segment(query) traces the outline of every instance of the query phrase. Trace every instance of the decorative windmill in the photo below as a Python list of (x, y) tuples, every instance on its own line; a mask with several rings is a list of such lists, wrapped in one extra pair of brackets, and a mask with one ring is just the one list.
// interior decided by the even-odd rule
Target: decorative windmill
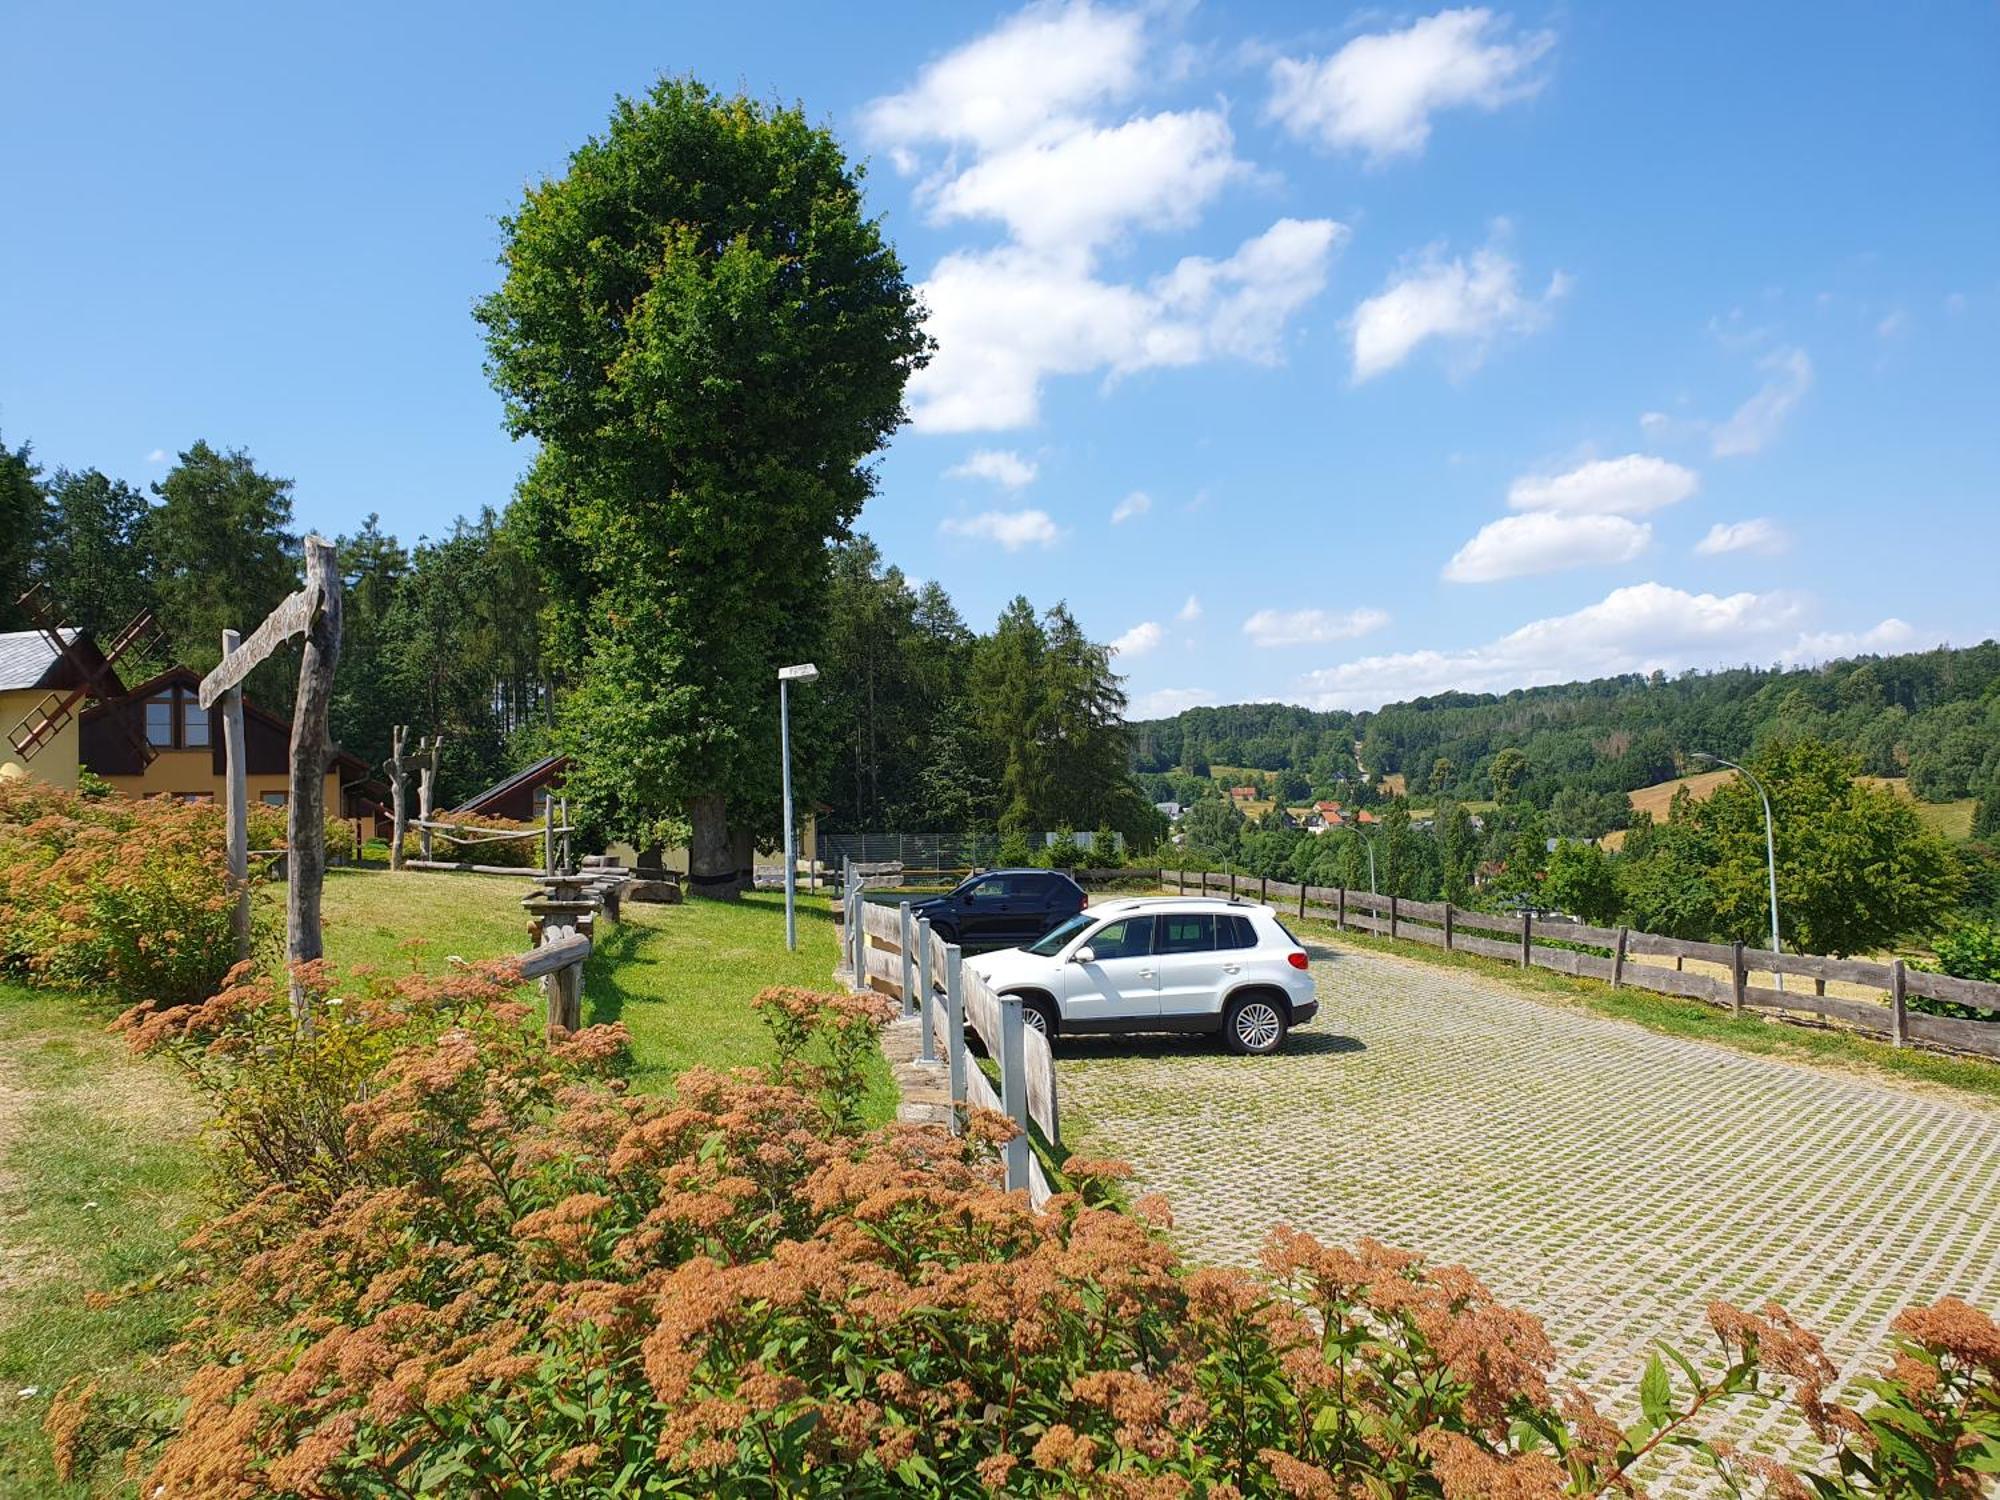
[[(114, 675), (116, 663), (127, 654), (156, 645), (162, 633), (150, 611), (140, 611), (94, 659), (77, 649), (78, 632), (65, 633), (60, 624), (61, 614), (45, 586), (38, 583), (19, 599), (18, 606), (50, 644), (58, 660), (68, 663), (73, 679), (68, 686), (52, 690), (8, 733), (8, 741), (23, 761), (28, 761), (69, 723), (81, 703), (121, 696), (121, 686)], [(143, 766), (151, 763), (156, 751), (145, 736), (119, 715), (120, 726), (131, 739)]]

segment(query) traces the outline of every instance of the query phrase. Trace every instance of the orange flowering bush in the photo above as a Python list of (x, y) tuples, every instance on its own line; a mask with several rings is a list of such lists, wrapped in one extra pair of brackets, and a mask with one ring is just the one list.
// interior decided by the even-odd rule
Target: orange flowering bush
[[(339, 1042), (338, 1079), (307, 1103), (257, 1114), (259, 1130), (297, 1129), (314, 1143), (282, 1158), (233, 1143), (235, 1203), (194, 1242), (207, 1274), (184, 1402), (132, 1450), (146, 1496), (720, 1496), (1533, 1497), (1627, 1492), (1634, 1468), (1666, 1446), (1701, 1446), (1700, 1415), (1772, 1370), (1839, 1449), (1841, 1496), (1969, 1496), (2000, 1455), (1991, 1426), (2000, 1330), (1962, 1303), (1906, 1314), (1899, 1359), (1862, 1415), (1830, 1401), (1825, 1356), (1779, 1312), (1714, 1314), (1727, 1359), (1719, 1374), (1656, 1359), (1642, 1384), (1643, 1421), (1622, 1429), (1555, 1376), (1552, 1345), (1536, 1320), (1499, 1304), (1469, 1272), (1367, 1242), (1350, 1251), (1274, 1230), (1261, 1273), (1188, 1268), (1162, 1231), (1163, 1206), (1143, 1198), (1132, 1213), (1060, 1193), (1039, 1212), (998, 1188), (993, 1150), (1012, 1122), (977, 1114), (963, 1138), (929, 1126), (856, 1130), (799, 1060), (821, 1021), (804, 991), (768, 991), (758, 1001), (791, 1059), (778, 1075), (689, 1071), (670, 1097), (630, 1097), (616, 1075), (623, 1028), (598, 1027), (548, 1043), (495, 966), (448, 978), (375, 981), (342, 1001), (318, 970), (306, 975)], [(279, 988), (242, 973), (207, 1006), (127, 1020), (137, 1046), (174, 1048), (232, 1110), (299, 1040)], [(145, 1424), (78, 1390), (58, 1401), (48, 1422), (65, 1467), (89, 1462), (103, 1432), (128, 1442)], [(1726, 1482), (1792, 1499), (1806, 1482), (1762, 1458), (1716, 1450)], [(1123, 1175), (1116, 1161), (1076, 1162), (1077, 1175), (1101, 1185)]]
[(129, 1001), (191, 1003), (216, 992), (234, 958), (222, 815), (212, 806), (175, 803), (164, 799), (87, 798), (26, 778), (0, 778), (0, 969), (39, 984), (109, 990)]

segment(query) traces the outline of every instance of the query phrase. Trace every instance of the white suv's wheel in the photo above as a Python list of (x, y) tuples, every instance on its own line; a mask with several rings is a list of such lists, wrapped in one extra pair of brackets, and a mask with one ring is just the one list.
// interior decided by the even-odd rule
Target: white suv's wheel
[(1053, 1005), (1038, 994), (1023, 994), (1022, 998), (1022, 1019), (1026, 1027), (1038, 1031), (1046, 1038), (1053, 1040), (1056, 1028), (1053, 1019)]
[(1266, 1055), (1276, 1051), (1282, 1044), (1288, 1029), (1282, 1003), (1263, 994), (1254, 994), (1231, 1001), (1225, 1012), (1223, 1033), (1225, 1042), (1231, 1051), (1244, 1055)]

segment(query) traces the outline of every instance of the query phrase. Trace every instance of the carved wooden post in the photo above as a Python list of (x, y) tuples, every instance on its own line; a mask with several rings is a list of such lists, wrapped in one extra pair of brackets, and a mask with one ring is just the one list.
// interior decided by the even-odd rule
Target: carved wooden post
[[(287, 959), (294, 965), (322, 958), (321, 899), (325, 867), (325, 773), (332, 754), (328, 720), (339, 653), (342, 618), (341, 583), (333, 544), (311, 535), (306, 538), (306, 592), (318, 604), (306, 628), (291, 738), (289, 820), (290, 863), (287, 905)], [(295, 1014), (303, 1021), (310, 1021), (304, 990), (295, 978), (291, 989)]]
[(395, 725), (392, 731), (392, 753), (390, 761), (393, 819), (393, 832), (390, 853), (390, 869), (399, 871), (403, 866), (403, 843), (407, 826), (406, 803), (406, 778), (403, 754), (405, 746), (408, 725)]
[[(226, 857), (232, 888), (232, 927), (238, 961), (251, 957), (251, 899), (248, 881), (247, 772), (242, 690), (240, 684), (225, 691), (221, 700), (226, 782)], [(222, 631), (222, 650), (225, 660), (240, 646), (240, 634), (234, 630)]]
[(438, 759), (442, 743), (442, 736), (438, 735), (419, 742), (419, 753), (427, 758), (419, 769), (419, 809), (421, 858), (428, 863), (433, 858), (432, 831), (428, 825), (434, 814), (434, 796)]

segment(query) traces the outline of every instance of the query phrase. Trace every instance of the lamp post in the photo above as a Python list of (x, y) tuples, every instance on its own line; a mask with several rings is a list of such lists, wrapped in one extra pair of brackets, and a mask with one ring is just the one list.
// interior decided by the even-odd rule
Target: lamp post
[(789, 733), (789, 712), (788, 689), (792, 682), (811, 683), (819, 676), (817, 666), (809, 663), (783, 667), (777, 673), (780, 696), (785, 868), (784, 873), (786, 940), (788, 950), (797, 951), (797, 935), (795, 905), (796, 865), (796, 837), (793, 806)]
[[(1691, 758), (1727, 767), (1744, 776), (1759, 793), (1765, 820), (1771, 949), (1775, 956), (1780, 950), (1778, 897), (1775, 862), (1774, 821), (1769, 797), (1761, 781), (1745, 767), (1707, 752), (1693, 752)], [(1784, 992), (1784, 975), (1774, 968), (1773, 973), (1777, 991)]]
[(1362, 838), (1368, 854), (1370, 889), (1371, 895), (1377, 894), (1375, 860), (1373, 845), (1373, 836), (1362, 831), (1358, 815), (1354, 827), (1357, 836)]

